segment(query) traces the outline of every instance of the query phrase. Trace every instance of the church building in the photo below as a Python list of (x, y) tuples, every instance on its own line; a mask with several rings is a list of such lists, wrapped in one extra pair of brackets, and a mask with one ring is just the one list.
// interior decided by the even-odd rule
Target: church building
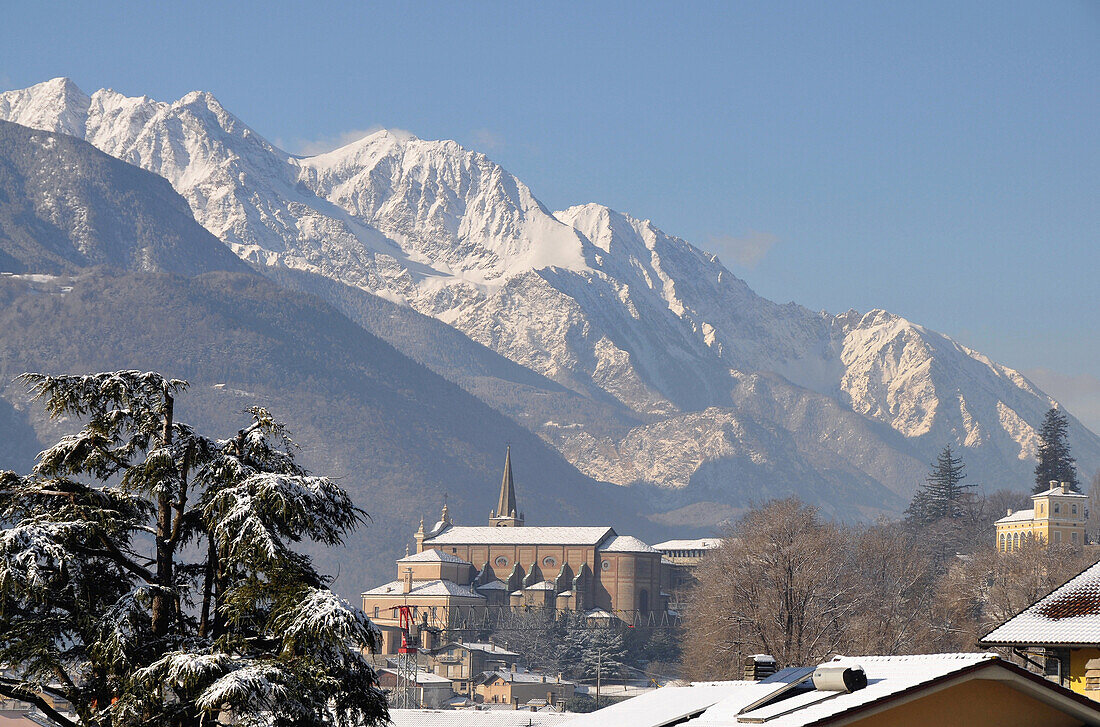
[(509, 450), (506, 457), (499, 496), (485, 526), (455, 525), (445, 504), (438, 522), (427, 530), (422, 520), (415, 534), (416, 552), (397, 561), (397, 580), (362, 593), (364, 611), (384, 633), (384, 653), (395, 653), (401, 640), (393, 607), (405, 604), (415, 607), (418, 620), (445, 631), (460, 616), (467, 621), (483, 620), (495, 610), (536, 607), (585, 613), (594, 618), (615, 618), (632, 625), (649, 622), (667, 611), (667, 574), (662, 571), (662, 553), (634, 537), (617, 534), (611, 526), (528, 526), (518, 506)]

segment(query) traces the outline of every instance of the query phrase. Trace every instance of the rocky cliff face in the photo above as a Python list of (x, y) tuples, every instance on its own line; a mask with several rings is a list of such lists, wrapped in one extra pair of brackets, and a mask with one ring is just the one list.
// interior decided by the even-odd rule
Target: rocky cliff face
[[(202, 92), (169, 104), (100, 90), (89, 97), (63, 78), (0, 96), (0, 118), (81, 137), (114, 156), (166, 177), (189, 204), (197, 220), (246, 260), (326, 279), (337, 286), (314, 284), (379, 336), (495, 405), (553, 444), (587, 475), (621, 484), (648, 484), (678, 492), (669, 509), (705, 499), (742, 505), (765, 488), (797, 493), (838, 513), (899, 511), (937, 451), (948, 441), (960, 445), (973, 477), (990, 488), (1028, 483), (1038, 424), (1052, 400), (1017, 373), (928, 329), (883, 311), (834, 315), (761, 299), (713, 256), (640, 220), (593, 203), (550, 213), (523, 183), (483, 155), (455, 145), (381, 131), (328, 154), (299, 159), (276, 148)], [(575, 407), (562, 403), (549, 417), (542, 384), (497, 399), (468, 367), (486, 349), (567, 390)], [(377, 316), (350, 300), (369, 293), (438, 321), (468, 336), (476, 353), (436, 361), (412, 329), (429, 325), (416, 316)], [(1086, 474), (1100, 468), (1100, 439), (1073, 420), (1070, 442)]]

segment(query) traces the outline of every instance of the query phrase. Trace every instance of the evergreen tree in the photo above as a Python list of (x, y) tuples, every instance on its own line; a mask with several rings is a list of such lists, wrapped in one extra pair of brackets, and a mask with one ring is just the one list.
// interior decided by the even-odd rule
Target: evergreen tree
[(1075, 492), (1080, 490), (1075, 463), (1075, 458), (1071, 456), (1068, 441), (1068, 418), (1056, 408), (1051, 408), (1046, 414), (1039, 433), (1040, 442), (1038, 450), (1038, 462), (1035, 469), (1036, 484), (1033, 491), (1037, 493), (1048, 490), (1050, 481), (1069, 482)]
[(965, 515), (964, 499), (967, 490), (974, 487), (974, 483), (963, 483), (965, 466), (960, 457), (955, 456), (948, 443), (938, 457), (924, 483), (917, 491), (906, 512), (906, 518), (911, 524), (924, 525), (946, 518), (956, 519)]
[[(284, 428), (260, 408), (250, 409), (251, 423), (226, 440), (212, 439), (173, 419), (174, 398), (187, 384), (152, 373), (122, 371), (84, 376), (25, 375), (23, 379), (54, 419), (77, 418), (85, 424), (42, 453), (29, 475), (0, 472), (0, 564), (0, 663), (9, 668), (0, 678), (0, 695), (34, 703), (62, 727), (195, 727), (229, 722), (246, 727), (356, 727), (386, 722), (386, 703), (364, 654), (377, 644), (377, 632), (364, 614), (335, 595), (307, 558), (290, 547), (304, 538), (334, 547), (365, 515), (333, 481), (306, 473), (294, 460)], [(70, 701), (77, 715), (74, 721), (54, 710), (46, 696)]]
[(598, 674), (604, 680), (621, 676), (625, 671), (626, 667), (622, 660), (626, 657), (626, 647), (621, 633), (614, 627), (598, 627), (589, 625), (583, 616), (578, 615), (567, 626), (562, 646), (563, 652), (563, 663), (568, 665), (568, 670), (575, 678), (595, 682)]

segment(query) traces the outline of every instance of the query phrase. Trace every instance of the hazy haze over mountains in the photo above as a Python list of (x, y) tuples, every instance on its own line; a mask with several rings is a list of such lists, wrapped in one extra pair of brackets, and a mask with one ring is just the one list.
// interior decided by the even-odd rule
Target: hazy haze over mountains
[[(484, 156), (449, 141), (427, 141), (383, 130), (319, 157), (297, 158), (274, 147), (204, 92), (194, 92), (171, 104), (100, 90), (89, 97), (64, 78), (0, 95), (0, 118), (85, 139), (109, 154), (165, 177), (186, 200), (199, 223), (244, 259), (268, 267), (273, 278), (324, 297), (368, 330), (541, 436), (588, 476), (622, 485), (646, 486), (664, 523), (716, 521), (750, 501), (793, 492), (839, 515), (900, 512), (937, 451), (949, 441), (959, 445), (973, 479), (989, 488), (1024, 487), (1030, 479), (1038, 424), (1052, 400), (1016, 372), (919, 325), (880, 310), (834, 315), (762, 299), (714, 257), (634, 217), (591, 203), (552, 213), (516, 178)], [(1071, 442), (1085, 476), (1100, 468), (1100, 439), (1072, 419)], [(440, 323), (464, 335), (447, 336)]]

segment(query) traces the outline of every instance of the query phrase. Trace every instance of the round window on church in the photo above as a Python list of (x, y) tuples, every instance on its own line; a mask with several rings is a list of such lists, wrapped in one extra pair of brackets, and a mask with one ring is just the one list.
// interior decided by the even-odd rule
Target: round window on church
[(610, 569), (611, 564), (609, 560), (603, 560), (601, 564), (601, 568), (606, 571)]
[(547, 555), (543, 560), (542, 563), (544, 567), (551, 568), (556, 567), (557, 563), (556, 559), (552, 556)]
[(508, 557), (501, 555), (496, 558), (494, 562), (496, 566), (501, 567), (506, 567), (508, 564)]

